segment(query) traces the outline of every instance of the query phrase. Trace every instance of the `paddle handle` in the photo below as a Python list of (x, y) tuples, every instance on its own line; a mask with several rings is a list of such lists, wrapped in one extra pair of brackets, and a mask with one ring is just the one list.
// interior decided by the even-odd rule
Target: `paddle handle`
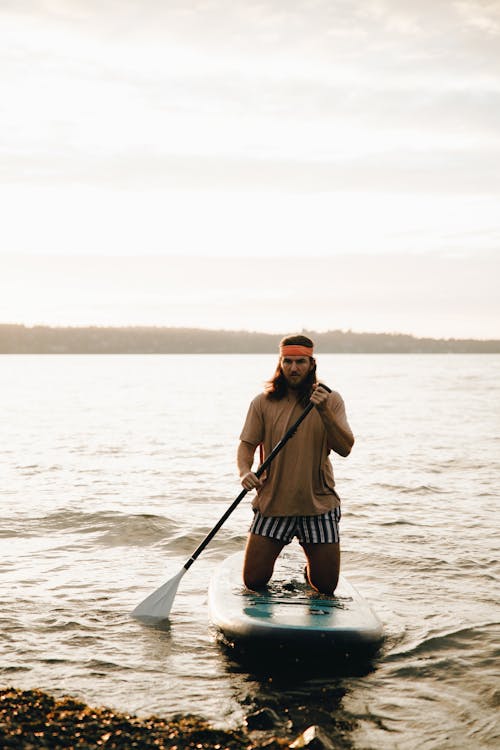
[[(189, 569), (193, 563), (214, 537), (228, 518), (250, 490), (243, 489), (228, 508), (213, 528), (200, 544), (189, 559), (183, 566), (185, 570)], [(310, 401), (300, 416), (288, 430), (280, 441), (276, 445), (268, 456), (255, 472), (256, 476), (259, 477), (264, 473), (276, 456), (283, 448), (288, 441), (295, 433), (298, 427), (314, 407), (314, 404)], [(330, 392), (331, 388), (319, 382), (318, 386)]]

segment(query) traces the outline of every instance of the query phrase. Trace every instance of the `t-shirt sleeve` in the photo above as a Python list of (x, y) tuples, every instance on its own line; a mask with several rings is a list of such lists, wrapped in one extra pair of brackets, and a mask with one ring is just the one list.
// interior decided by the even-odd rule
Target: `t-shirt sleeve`
[(328, 404), (335, 417), (336, 422), (353, 436), (352, 430), (348, 422), (344, 400), (338, 392), (333, 391), (330, 395)]
[(263, 442), (264, 436), (264, 425), (262, 411), (259, 404), (259, 399), (257, 398), (251, 402), (243, 428), (240, 436), (240, 440), (256, 446)]

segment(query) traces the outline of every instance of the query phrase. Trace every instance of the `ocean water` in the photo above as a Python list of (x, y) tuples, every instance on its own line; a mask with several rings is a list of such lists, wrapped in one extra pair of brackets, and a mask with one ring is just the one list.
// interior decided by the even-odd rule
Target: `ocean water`
[[(282, 718), (281, 733), (293, 737), (314, 722), (352, 748), (492, 748), (500, 746), (498, 721), (499, 587), (497, 502), (500, 473), (500, 355), (318, 355), (320, 379), (342, 393), (357, 441), (350, 457), (333, 459), (343, 510), (341, 532), (344, 573), (366, 597), (383, 622), (387, 637), (380, 659), (365, 673), (324, 676), (293, 671), (284, 677), (238, 666), (221, 648), (208, 621), (207, 582), (219, 560), (243, 547), (250, 518), (250, 495), (245, 499), (181, 581), (168, 628), (150, 628), (128, 616), (137, 603), (176, 573), (240, 491), (235, 464), (236, 445), (249, 401), (275, 369), (275, 356), (263, 355), (145, 356), (0, 356), (0, 486), (1, 684), (27, 689), (37, 688), (142, 715), (199, 714), (218, 726), (235, 727), (257, 708), (270, 707)], [(300, 555), (295, 544), (289, 555)]]

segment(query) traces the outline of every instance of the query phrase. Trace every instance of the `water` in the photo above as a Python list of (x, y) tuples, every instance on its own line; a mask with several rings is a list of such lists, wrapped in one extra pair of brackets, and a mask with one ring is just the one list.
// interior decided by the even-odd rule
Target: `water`
[(4, 356), (0, 358), (1, 450), (0, 458), (1, 548), (1, 683), (27, 689), (36, 687), (142, 715), (200, 714), (218, 726), (236, 726), (254, 709), (269, 705), (283, 718), (282, 732), (292, 737), (312, 723), (320, 723), (333, 737), (341, 728), (353, 748), (494, 748), (500, 743), (496, 714), (498, 706), (498, 536), (494, 535), (499, 467), (500, 356), (490, 355), (319, 355), (320, 378), (343, 394), (357, 442), (350, 458), (334, 460), (342, 508), (343, 571), (376, 609), (389, 636), (380, 659), (369, 673), (334, 677), (289, 674), (285, 679), (245, 670), (223, 653), (207, 620), (207, 582), (216, 563), (243, 546), (250, 517), (249, 500), (243, 502), (181, 582), (168, 629), (150, 629), (128, 617), (131, 609), (178, 570), (240, 491), (235, 469), (236, 443), (250, 399), (274, 369), (275, 356)]

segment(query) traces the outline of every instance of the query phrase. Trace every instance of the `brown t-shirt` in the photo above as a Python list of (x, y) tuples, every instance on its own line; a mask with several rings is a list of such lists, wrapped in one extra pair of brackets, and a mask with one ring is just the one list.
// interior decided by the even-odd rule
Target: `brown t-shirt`
[[(341, 505), (336, 492), (332, 466), (329, 457), (330, 449), (327, 443), (327, 434), (319, 413), (314, 408), (299, 426), (295, 435), (289, 440), (270, 465), (263, 485), (254, 498), (252, 506), (266, 516), (319, 515)], [(263, 461), (302, 412), (303, 408), (296, 400), (293, 394), (278, 401), (270, 400), (263, 392), (251, 402), (240, 439), (254, 446), (263, 445)], [(346, 431), (351, 432), (346, 416), (344, 402), (339, 393), (333, 391), (329, 394), (327, 408), (331, 410), (337, 423)]]

